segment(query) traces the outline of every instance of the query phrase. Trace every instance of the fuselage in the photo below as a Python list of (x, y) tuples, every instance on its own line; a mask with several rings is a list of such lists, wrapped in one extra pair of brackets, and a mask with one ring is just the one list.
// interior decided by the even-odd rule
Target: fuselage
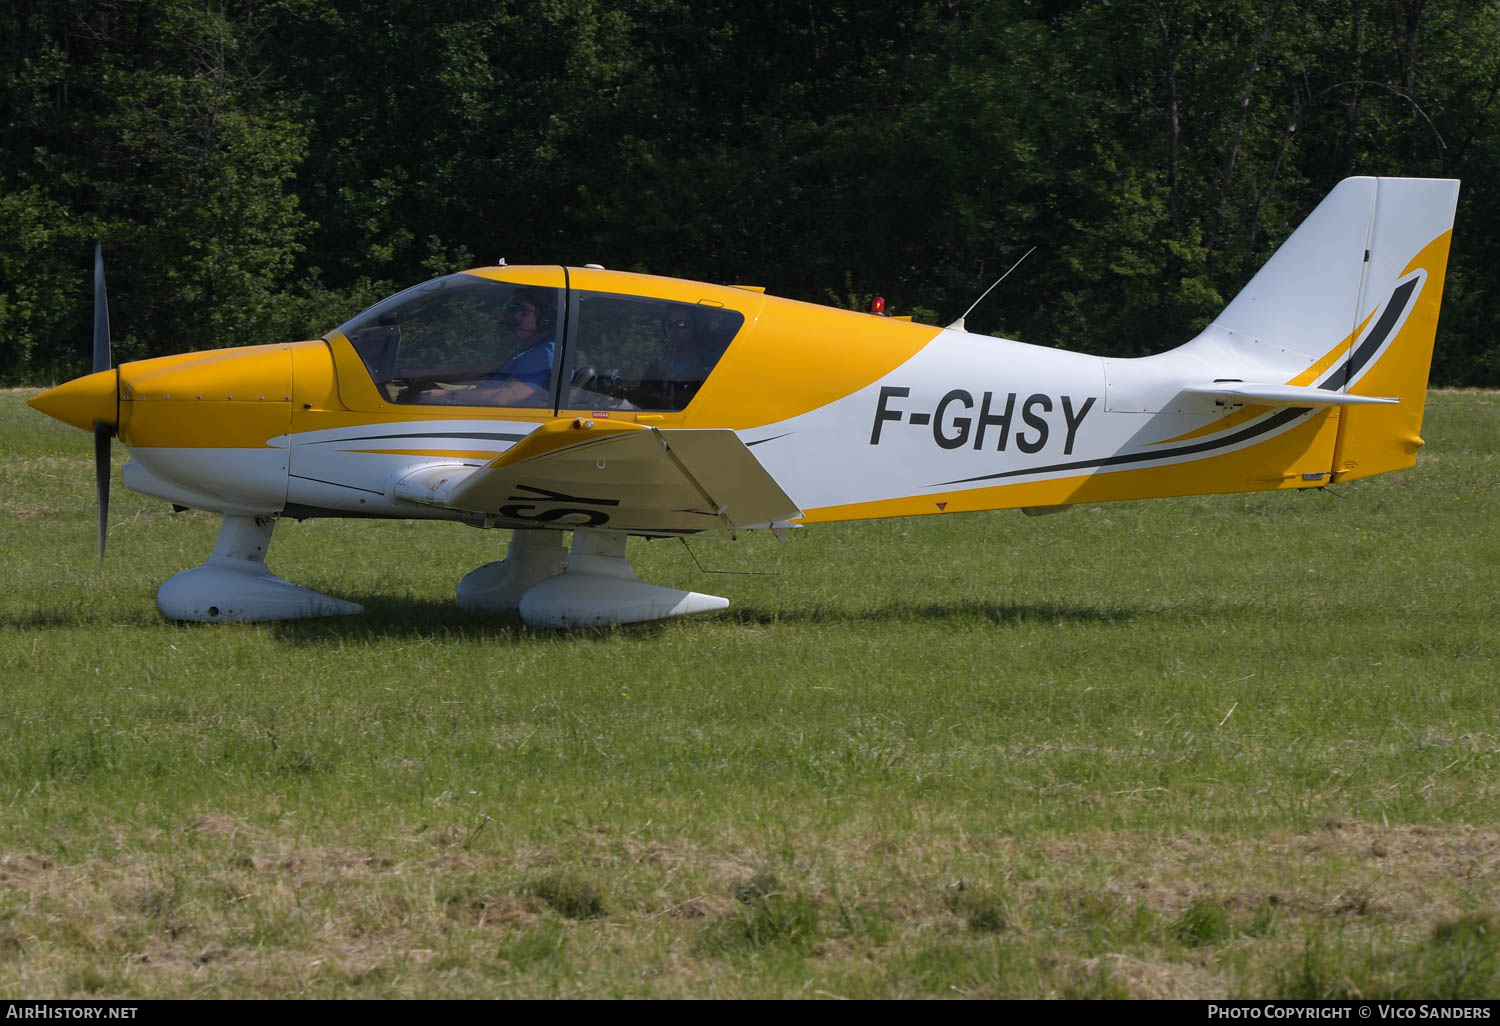
[[(196, 353), (124, 364), (118, 368), (117, 432), (133, 456), (124, 473), (126, 486), (177, 504), (230, 514), (461, 519), (495, 526), (570, 527), (587, 507), (592, 525), (609, 526), (608, 496), (570, 494), (481, 513), (415, 500), (402, 484), (433, 470), (486, 467), (545, 424), (569, 421), (584, 432), (633, 424), (660, 429), (730, 429), (802, 512), (799, 523), (1079, 503), (1178, 494), (1321, 486), (1337, 476), (1338, 409), (1281, 410), (1182, 393), (1184, 378), (1209, 377), (1212, 339), (1139, 361), (1107, 359), (767, 296), (762, 291), (594, 269), (505, 266), (473, 271), (408, 291), (317, 340)], [(500, 320), (463, 322), (475, 292), (492, 288), (558, 303), (551, 323), (552, 387), (517, 407), (474, 403), (513, 344)], [(724, 335), (702, 375), (679, 400), (631, 383), (672, 363), (676, 351), (634, 322), (687, 324), (690, 316)], [(1329, 352), (1289, 353), (1267, 372), (1280, 381), (1351, 347), (1353, 337), (1326, 340)], [(432, 346), (461, 346), (477, 370), (405, 369), (412, 359), (453, 359)], [(110, 391), (96, 374), (47, 394), (88, 392), (102, 411)], [(466, 375), (469, 383), (444, 391), (440, 381)], [(597, 367), (602, 358), (637, 368)]]

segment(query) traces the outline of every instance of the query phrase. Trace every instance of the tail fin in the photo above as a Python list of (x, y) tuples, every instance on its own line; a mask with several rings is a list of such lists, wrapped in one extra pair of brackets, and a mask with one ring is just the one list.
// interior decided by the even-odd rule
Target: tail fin
[(1457, 180), (1349, 178), (1338, 184), (1199, 338), (1232, 350), (1263, 368), (1278, 368), (1281, 384), (1359, 396), (1396, 398), (1399, 403), (1344, 407), (1332, 464), (1333, 480), (1350, 480), (1412, 465), (1422, 443), (1420, 429), (1459, 186)]

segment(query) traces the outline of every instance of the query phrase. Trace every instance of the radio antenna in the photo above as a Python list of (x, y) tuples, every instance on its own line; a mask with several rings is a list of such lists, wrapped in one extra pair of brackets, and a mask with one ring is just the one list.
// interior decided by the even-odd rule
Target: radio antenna
[(965, 319), (989, 294), (996, 287), (1028, 257), (1038, 248), (1034, 245), (1024, 254), (981, 295), (958, 319), (947, 326), (948, 329), (965, 331)]

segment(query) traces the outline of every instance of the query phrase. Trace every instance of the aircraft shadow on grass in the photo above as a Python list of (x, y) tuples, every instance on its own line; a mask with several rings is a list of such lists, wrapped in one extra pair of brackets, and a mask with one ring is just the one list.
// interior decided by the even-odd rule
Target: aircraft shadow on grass
[[(715, 622), (747, 626), (921, 622), (984, 619), (999, 627), (1065, 623), (1115, 625), (1162, 617), (1159, 609), (1090, 606), (1061, 603), (1011, 603), (974, 599), (919, 603), (895, 600), (862, 609), (832, 608), (795, 608), (750, 604), (723, 612)], [(312, 645), (353, 638), (470, 638), (516, 642), (545, 636), (526, 627), (518, 617), (467, 612), (444, 600), (393, 597), (385, 593), (357, 596), (366, 609), (363, 617), (276, 621), (261, 626), (283, 642)], [(0, 627), (24, 630), (59, 629), (106, 625), (90, 610), (43, 610), (17, 615), (0, 615)], [(563, 633), (577, 638), (606, 638), (616, 631), (647, 637), (672, 629), (670, 622), (650, 621), (612, 627), (579, 627)], [(155, 628), (162, 622), (154, 613), (144, 612), (138, 617), (112, 617), (109, 626)]]
[[(811, 608), (795, 609), (750, 604), (723, 612), (714, 622), (739, 626), (759, 626), (811, 624), (880, 624), (985, 619), (1000, 627), (1064, 623), (1109, 625), (1131, 622), (1152, 614), (1145, 609), (1108, 608), (1051, 603), (1000, 603), (983, 600), (946, 602), (920, 603), (893, 601), (862, 609)], [(476, 638), (499, 642), (518, 642), (545, 637), (514, 617), (465, 612), (444, 601), (421, 599), (399, 599), (384, 595), (360, 596), (366, 611), (361, 618), (281, 621), (266, 626), (278, 640), (313, 645), (354, 637), (387, 638)], [(673, 629), (668, 621), (651, 621), (611, 627), (578, 627), (562, 633), (580, 639), (605, 639), (621, 631), (631, 636), (652, 637)]]

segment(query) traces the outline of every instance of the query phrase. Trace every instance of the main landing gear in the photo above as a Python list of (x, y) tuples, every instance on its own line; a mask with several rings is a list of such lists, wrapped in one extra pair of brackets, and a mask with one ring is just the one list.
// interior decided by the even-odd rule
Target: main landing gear
[(575, 528), (571, 552), (564, 550), (560, 531), (517, 530), (513, 534), (505, 560), (484, 565), (464, 576), (457, 589), (458, 604), (465, 610), (519, 614), (527, 626), (557, 628), (632, 623), (720, 610), (729, 606), (725, 598), (649, 584), (638, 579), (626, 554), (627, 535), (620, 532)]
[[(479, 567), (464, 577), (456, 588), (459, 606), (468, 611), (518, 615), (529, 627), (562, 628), (632, 623), (720, 610), (729, 606), (725, 598), (649, 584), (638, 579), (626, 554), (626, 534), (612, 531), (575, 529), (571, 550), (564, 548), (561, 531), (515, 530), (505, 559)], [(296, 586), (272, 574), (264, 562), (276, 521), (271, 517), (225, 516), (212, 554), (203, 566), (178, 573), (163, 584), (156, 595), (159, 609), (168, 619), (207, 622), (257, 622), (361, 613), (360, 605)]]

